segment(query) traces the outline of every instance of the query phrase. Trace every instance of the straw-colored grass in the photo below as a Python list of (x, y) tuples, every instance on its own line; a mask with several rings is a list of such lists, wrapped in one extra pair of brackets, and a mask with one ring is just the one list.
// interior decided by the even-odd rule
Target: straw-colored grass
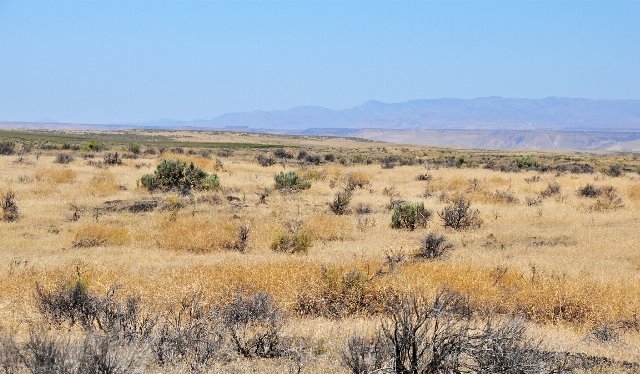
[[(99, 293), (118, 283), (126, 294), (137, 294), (150, 308), (164, 308), (197, 291), (221, 303), (240, 290), (267, 291), (296, 320), (286, 327), (323, 351), (302, 372), (335, 372), (340, 350), (351, 331), (376, 325), (381, 316), (366, 313), (384, 310), (384, 303), (399, 295), (413, 293), (435, 294), (438, 289), (449, 288), (468, 295), (475, 310), (523, 316), (537, 333), (547, 338), (554, 348), (640, 361), (640, 354), (634, 347), (640, 340), (637, 330), (625, 330), (621, 343), (614, 347), (584, 343), (584, 336), (593, 328), (604, 323), (628, 326), (640, 323), (640, 256), (638, 245), (640, 186), (637, 174), (613, 178), (601, 174), (509, 173), (477, 168), (443, 168), (426, 170), (424, 165), (402, 166), (383, 170), (379, 164), (326, 164), (302, 167), (296, 159), (264, 168), (257, 163), (256, 154), (268, 152), (240, 149), (221, 159), (225, 169), (217, 171), (223, 187), (216, 198), (196, 191), (193, 196), (170, 193), (150, 193), (135, 186), (142, 175), (153, 171), (162, 158), (179, 158), (213, 172), (216, 159), (184, 154), (143, 155), (120, 166), (105, 169), (79, 161), (66, 166), (55, 164), (56, 151), (44, 152), (34, 165), (14, 166), (10, 157), (0, 157), (0, 190), (15, 190), (20, 219), (13, 223), (0, 223), (0, 315), (5, 325), (22, 331), (39, 317), (32, 293), (36, 282), (48, 288), (79, 274)], [(180, 140), (276, 142), (308, 148), (312, 154), (332, 153), (350, 160), (357, 154), (371, 155), (402, 154), (404, 148), (354, 140), (271, 137), (250, 134), (244, 135), (178, 132), (171, 134)], [(438, 214), (454, 196), (467, 196), (484, 221), (480, 228), (462, 231), (445, 228)], [(412, 231), (391, 229), (390, 198), (422, 203), (434, 213), (426, 227)], [(300, 305), (305, 296), (315, 303), (333, 297), (359, 311), (349, 318), (333, 320), (300, 313)], [(587, 183), (615, 186), (624, 205), (615, 209), (589, 209), (597, 201), (578, 196), (576, 190)], [(312, 244), (306, 253), (290, 254), (270, 250), (272, 242), (296, 223), (312, 237)], [(272, 185), (275, 172), (296, 170), (312, 181), (309, 189), (293, 193), (271, 191), (263, 202), (257, 193)], [(411, 257), (429, 231), (444, 235), (454, 246), (443, 258), (421, 262)], [(352, 182), (351, 214), (336, 217), (327, 207), (335, 195)], [(160, 201), (158, 208), (145, 212), (103, 210), (106, 200), (127, 202)], [(341, 275), (357, 268), (359, 287), (343, 291), (338, 281), (328, 285), (324, 268)], [(562, 187), (559, 194), (541, 198), (538, 205), (527, 206), (526, 197), (538, 197), (554, 181)], [(238, 251), (240, 227), (249, 228), (243, 253)], [(368, 205), (372, 213), (355, 214), (356, 204)], [(410, 147), (408, 153), (428, 154), (431, 150)], [(596, 161), (606, 164), (614, 158), (603, 154)], [(498, 192), (509, 192), (516, 200), (508, 201)], [(423, 173), (432, 175), (430, 180), (417, 180)], [(360, 302), (357, 296), (363, 294), (369, 304)], [(71, 206), (78, 209), (78, 216), (71, 216)]]

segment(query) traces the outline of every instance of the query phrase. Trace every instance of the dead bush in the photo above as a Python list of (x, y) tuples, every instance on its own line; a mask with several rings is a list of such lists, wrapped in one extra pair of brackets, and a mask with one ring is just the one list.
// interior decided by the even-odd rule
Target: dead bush
[(561, 188), (560, 184), (556, 182), (553, 182), (548, 184), (546, 189), (540, 193), (540, 196), (544, 198), (550, 197), (556, 195), (557, 195), (561, 192)]
[(224, 325), (219, 312), (215, 307), (206, 306), (200, 294), (195, 294), (183, 299), (177, 308), (170, 310), (162, 319), (155, 337), (151, 342), (151, 348), (156, 362), (161, 366), (177, 362), (184, 362), (190, 365), (192, 371), (197, 371), (205, 368), (210, 361), (218, 356), (224, 347)]
[(114, 152), (116, 153), (106, 153), (103, 157), (104, 164), (112, 166), (119, 165), (123, 164), (122, 163), (122, 159), (118, 152)]
[(337, 215), (342, 215), (347, 214), (350, 212), (348, 207), (351, 199), (352, 193), (350, 190), (346, 189), (346, 190), (338, 192), (335, 196), (333, 202), (329, 203), (329, 207), (332, 212)]
[(527, 337), (524, 324), (519, 320), (500, 320), (491, 316), (483, 323), (474, 319), (467, 299), (461, 295), (444, 290), (438, 293), (432, 303), (421, 297), (407, 297), (402, 300), (387, 319), (383, 322), (376, 335), (371, 339), (354, 336), (350, 338), (346, 348), (341, 353), (342, 362), (353, 374), (368, 373), (519, 373), (529, 374), (570, 372), (572, 368), (563, 361), (543, 349), (541, 343)]
[(591, 198), (595, 198), (599, 196), (601, 192), (599, 188), (592, 184), (589, 183), (584, 186), (579, 188), (578, 191), (578, 195), (584, 197)]
[(249, 241), (249, 226), (243, 225), (239, 228), (236, 241), (231, 245), (230, 249), (240, 252), (246, 252)]
[(598, 187), (591, 184), (588, 184), (578, 189), (578, 195), (583, 197), (597, 199), (594, 203), (588, 206), (588, 209), (593, 211), (614, 210), (624, 207), (622, 199), (617, 193), (616, 189), (612, 186), (604, 186)]
[(73, 161), (74, 158), (69, 154), (63, 153), (61, 153), (56, 156), (55, 162), (61, 164), (68, 164)]
[(128, 297), (122, 302), (118, 301), (115, 297), (119, 287), (115, 286), (111, 287), (103, 297), (90, 292), (86, 283), (80, 279), (71, 282), (60, 284), (56, 289), (48, 291), (37, 284), (35, 295), (39, 312), (49, 321), (58, 326), (65, 323), (71, 326), (78, 324), (87, 331), (100, 331), (129, 342), (148, 340), (156, 323), (156, 319), (144, 314), (141, 309), (140, 300), (135, 297)]
[(0, 143), (0, 155), (13, 155), (15, 152), (15, 143), (10, 141), (3, 141), (1, 142)]
[(6, 222), (11, 222), (16, 221), (19, 217), (18, 209), (17, 204), (15, 201), (15, 193), (10, 190), (5, 192), (1, 198), (0, 202), (0, 206), (2, 210), (2, 220)]
[(442, 210), (439, 214), (440, 218), (442, 219), (445, 227), (450, 227), (456, 230), (460, 230), (478, 228), (482, 225), (482, 220), (479, 216), (479, 211), (476, 209), (472, 209), (470, 201), (463, 197), (457, 198)]
[(391, 345), (386, 342), (379, 334), (371, 338), (359, 336), (351, 336), (348, 340), (346, 349), (341, 350), (340, 354), (341, 362), (352, 374), (370, 374), (378, 372), (391, 372), (392, 362), (390, 358), (393, 354)]
[(283, 319), (283, 315), (269, 294), (265, 293), (257, 293), (252, 295), (236, 294), (233, 300), (223, 309), (222, 313), (224, 324), (229, 333), (236, 351), (245, 357), (278, 357), (284, 355), (285, 349), (280, 331)]
[(438, 235), (434, 233), (429, 233), (421, 242), (421, 246), (415, 256), (420, 259), (434, 259), (442, 257), (447, 252), (453, 248), (453, 245), (447, 241), (444, 235)]
[(264, 154), (261, 154), (257, 156), (257, 160), (260, 165), (264, 167), (266, 167), (274, 165), (276, 162), (274, 158), (268, 155)]

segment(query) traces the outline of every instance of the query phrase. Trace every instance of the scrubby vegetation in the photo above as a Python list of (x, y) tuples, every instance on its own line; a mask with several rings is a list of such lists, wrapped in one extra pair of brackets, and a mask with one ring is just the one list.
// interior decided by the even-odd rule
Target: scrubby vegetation
[(463, 197), (458, 197), (442, 210), (439, 214), (440, 217), (443, 221), (445, 227), (450, 227), (456, 230), (460, 230), (476, 228), (480, 227), (482, 223), (479, 213), (479, 210), (471, 208), (471, 202)]
[(279, 190), (288, 191), (302, 190), (307, 189), (311, 187), (311, 183), (299, 176), (299, 174), (293, 171), (285, 173), (281, 172), (275, 175), (275, 189)]
[(127, 373), (131, 372), (322, 373), (476, 372), (481, 373), (634, 373), (640, 371), (639, 336), (640, 284), (636, 234), (640, 213), (640, 159), (631, 154), (510, 152), (436, 149), (337, 138), (277, 136), (215, 132), (0, 132), (0, 144), (13, 143), (11, 153), (0, 155), (0, 258), (0, 372)]
[(163, 160), (157, 167), (154, 174), (146, 174), (140, 180), (141, 185), (151, 191), (160, 190), (164, 191), (175, 190), (216, 190), (220, 188), (220, 180), (216, 173), (209, 174), (200, 168), (196, 167), (192, 162), (187, 165), (186, 161), (178, 160)]
[(15, 200), (15, 194), (13, 191), (9, 190), (1, 197), (0, 206), (2, 210), (2, 220), (8, 222), (14, 221), (18, 219), (18, 209), (17, 204)]
[(423, 203), (418, 203), (400, 202), (399, 204), (395, 205), (391, 219), (391, 227), (397, 229), (406, 228), (404, 229), (414, 230), (419, 227), (425, 227), (432, 214), (432, 212), (426, 209)]

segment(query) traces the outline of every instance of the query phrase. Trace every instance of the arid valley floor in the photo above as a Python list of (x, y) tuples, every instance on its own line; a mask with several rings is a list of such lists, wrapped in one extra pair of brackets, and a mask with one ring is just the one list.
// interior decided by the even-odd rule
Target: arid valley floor
[[(425, 348), (417, 366), (435, 365), (440, 334), (450, 334), (459, 355), (444, 357), (433, 372), (451, 372), (456, 364), (462, 372), (493, 372), (486, 360), (501, 348), (503, 362), (530, 361), (527, 368), (512, 373), (557, 372), (596, 373), (640, 372), (640, 156), (635, 154), (550, 153), (439, 149), (351, 139), (185, 131), (50, 132), (0, 131), (0, 194), (3, 206), (0, 240), (0, 370), (24, 372), (82, 372), (82, 366), (104, 360), (112, 372), (256, 372), (349, 373), (393, 372), (399, 363), (392, 336), (398, 336), (398, 317), (416, 317), (421, 307), (429, 304), (419, 344)], [(213, 185), (147, 189), (140, 178), (157, 170), (163, 160), (180, 160), (218, 178)], [(515, 342), (490, 342), (487, 324), (521, 330)], [(436, 296), (455, 299), (456, 305), (438, 314)], [(457, 226), (449, 224), (447, 212), (471, 219)], [(277, 184), (276, 176), (290, 177), (294, 171), (298, 181)]]

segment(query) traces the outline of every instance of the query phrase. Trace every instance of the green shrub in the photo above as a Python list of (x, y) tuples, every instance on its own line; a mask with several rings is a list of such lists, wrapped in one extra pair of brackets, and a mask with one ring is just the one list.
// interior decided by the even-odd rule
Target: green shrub
[(87, 142), (85, 145), (86, 150), (95, 152), (104, 150), (106, 148), (104, 144), (92, 140), (92, 141)]
[(411, 230), (413, 230), (418, 227), (425, 227), (429, 218), (430, 218), (433, 213), (425, 208), (423, 203), (418, 203), (402, 202), (394, 207), (394, 209), (391, 220), (391, 228), (398, 229), (405, 228)]
[(514, 161), (514, 166), (519, 169), (534, 169), (539, 167), (540, 165), (538, 160), (530, 156), (521, 156)]
[(281, 172), (274, 177), (275, 181), (275, 189), (282, 190), (301, 190), (310, 188), (311, 183), (300, 177), (296, 172), (292, 171), (287, 173)]
[(138, 144), (130, 144), (128, 148), (129, 152), (130, 152), (135, 155), (137, 155), (141, 154), (141, 146)]
[(189, 190), (193, 189), (200, 190), (217, 190), (220, 186), (220, 182), (219, 178), (215, 173), (209, 174), (192, 163), (188, 165), (183, 160), (164, 160), (158, 165), (154, 174), (148, 174), (143, 176), (140, 180), (141, 185), (151, 191), (160, 189), (165, 191), (175, 189)]

